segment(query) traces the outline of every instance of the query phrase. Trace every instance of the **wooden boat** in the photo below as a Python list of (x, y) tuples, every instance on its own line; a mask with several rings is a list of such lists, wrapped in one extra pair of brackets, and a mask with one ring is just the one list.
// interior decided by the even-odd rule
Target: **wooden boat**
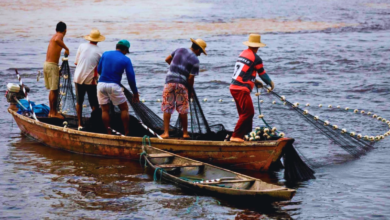
[[(284, 147), (293, 143), (295, 139), (287, 138), (281, 138), (277, 140), (237, 143), (233, 142), (215, 141), (187, 140), (166, 139), (162, 140), (155, 138), (151, 138), (154, 147), (181, 155), (182, 156), (213, 164), (218, 166), (227, 167), (233, 169), (241, 169), (261, 171), (267, 171), (276, 165), (280, 165), (280, 158), (282, 157)], [(66, 128), (45, 123), (35, 120), (17, 113), (17, 107), (12, 103), (8, 110), (16, 122), (22, 133), (33, 138), (41, 143), (51, 147), (88, 155), (112, 157), (130, 159), (138, 159), (141, 152), (142, 142), (142, 137), (126, 137), (80, 131), (70, 128)]]
[(228, 170), (187, 158), (161, 150), (144, 144), (143, 148), (145, 153), (144, 157), (147, 163), (155, 172), (155, 178), (160, 178), (163, 180), (171, 182), (179, 186), (191, 189), (196, 191), (223, 197), (242, 199), (251, 201), (256, 200), (263, 201), (277, 201), (290, 200), (295, 195), (296, 191), (288, 188), (263, 182), (263, 181), (241, 174)]

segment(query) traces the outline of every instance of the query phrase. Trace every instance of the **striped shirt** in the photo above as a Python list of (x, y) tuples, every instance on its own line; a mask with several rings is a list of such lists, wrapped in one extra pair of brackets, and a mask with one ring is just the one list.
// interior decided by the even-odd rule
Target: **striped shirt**
[(195, 75), (195, 76), (199, 74), (199, 60), (196, 55), (191, 49), (185, 48), (180, 48), (176, 50), (171, 54), (172, 58), (172, 59), (169, 70), (167, 74), (165, 84), (172, 83), (178, 83), (187, 86), (188, 79), (189, 75)]

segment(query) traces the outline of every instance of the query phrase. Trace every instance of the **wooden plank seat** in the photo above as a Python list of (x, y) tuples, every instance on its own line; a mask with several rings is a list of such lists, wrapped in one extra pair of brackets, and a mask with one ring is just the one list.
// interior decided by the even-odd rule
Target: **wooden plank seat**
[(205, 165), (202, 163), (185, 163), (181, 164), (164, 164), (156, 165), (157, 167), (164, 168), (174, 168), (191, 167), (202, 167)]
[(237, 180), (238, 179), (234, 180), (226, 180), (220, 179), (219, 181), (213, 180), (209, 181), (211, 180), (199, 181), (201, 182), (196, 182), (196, 184), (212, 185), (221, 184), (227, 184), (240, 183), (253, 182), (256, 180), (254, 179), (247, 179), (243, 180), (245, 179)]
[(150, 158), (167, 158), (174, 157), (173, 155), (166, 153), (158, 153), (154, 154), (148, 154), (147, 156)]

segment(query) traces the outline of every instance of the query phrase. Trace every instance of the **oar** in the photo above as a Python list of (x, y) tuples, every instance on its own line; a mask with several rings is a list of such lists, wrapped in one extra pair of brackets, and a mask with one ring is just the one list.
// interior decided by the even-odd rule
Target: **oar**
[(23, 83), (21, 77), (18, 72), (16, 68), (15, 70), (16, 74), (20, 83), (20, 85), (22, 88), (24, 95), (25, 95), (30, 107), (31, 111), (33, 115), (33, 117), (37, 122), (38, 120), (36, 116), (32, 106), (28, 97), (27, 91), (26, 91)]

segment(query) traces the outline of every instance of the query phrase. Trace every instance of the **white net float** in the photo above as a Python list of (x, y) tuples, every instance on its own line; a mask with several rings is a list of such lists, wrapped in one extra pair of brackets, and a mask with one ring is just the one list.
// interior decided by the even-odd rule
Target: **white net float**
[(329, 121), (325, 121), (324, 124), (325, 126), (329, 125)]

